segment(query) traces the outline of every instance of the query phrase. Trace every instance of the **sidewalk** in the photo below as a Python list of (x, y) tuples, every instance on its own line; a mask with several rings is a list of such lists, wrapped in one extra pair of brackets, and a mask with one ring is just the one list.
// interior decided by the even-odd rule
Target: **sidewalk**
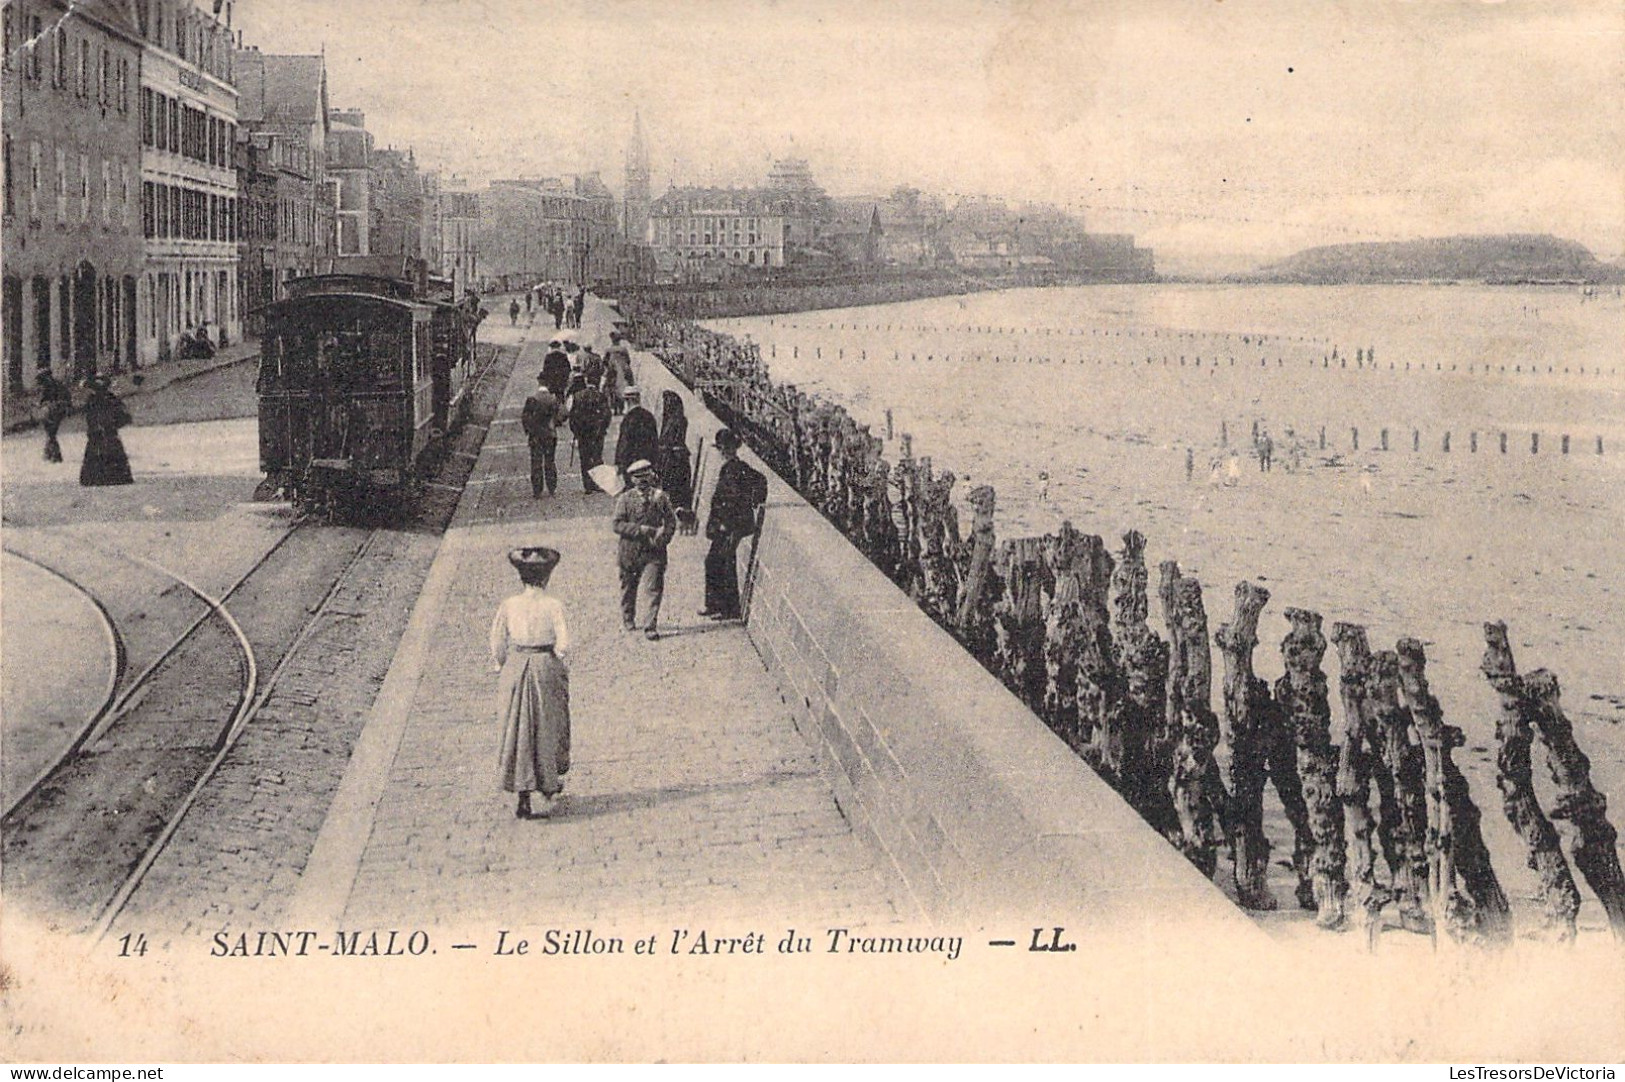
[[(176, 383), (216, 370), (256, 359), (261, 352), (258, 338), (246, 338), (217, 351), (213, 358), (161, 361), (133, 372), (121, 372), (114, 376), (114, 387), (121, 399), (128, 400), (153, 394)], [(38, 427), (32, 411), (37, 402), (37, 394), (32, 390), (19, 393), (8, 393), (3, 396), (3, 433), (10, 434)], [(85, 396), (83, 388), (74, 387), (75, 415)], [(137, 374), (143, 378), (139, 387), (132, 381)]]
[[(912, 918), (873, 854), (842, 817), (812, 751), (798, 734), (742, 628), (699, 619), (704, 540), (684, 537), (673, 542), (658, 643), (621, 631), (610, 496), (585, 496), (565, 439), (560, 446), (561, 492), (538, 502), (529, 495), (528, 455), (517, 417), (545, 353), (545, 335), (530, 334), (503, 402), (310, 861), (288, 915), (310, 927), (457, 926), (477, 930), (567, 919), (669, 916), (808, 915), (857, 927)], [(519, 821), (496, 779), (495, 677), (485, 651), (489, 622), (498, 602), (519, 587), (504, 553), (520, 544), (548, 544), (564, 553), (553, 584), (570, 614), (573, 755), (564, 805), (551, 820)], [(610, 312), (595, 301), (580, 335), (607, 340)]]

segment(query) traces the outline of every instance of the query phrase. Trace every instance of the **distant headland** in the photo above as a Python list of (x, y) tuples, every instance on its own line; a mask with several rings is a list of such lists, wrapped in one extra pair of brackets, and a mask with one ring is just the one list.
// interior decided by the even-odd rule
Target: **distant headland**
[(1479, 281), (1497, 284), (1582, 283), (1625, 283), (1625, 266), (1599, 261), (1584, 245), (1545, 234), (1492, 234), (1455, 236), (1396, 242), (1353, 243), (1312, 247), (1246, 274), (1233, 276), (1232, 280), (1255, 282), (1321, 284), (1388, 283), (1415, 281)]

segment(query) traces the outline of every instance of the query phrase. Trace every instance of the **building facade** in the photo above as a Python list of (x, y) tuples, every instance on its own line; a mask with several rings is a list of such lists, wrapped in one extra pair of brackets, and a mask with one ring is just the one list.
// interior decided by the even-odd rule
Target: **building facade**
[(143, 45), (140, 78), (142, 225), (146, 243), (146, 268), (139, 295), (139, 353), (144, 364), (172, 357), (182, 333), (204, 326), (212, 338), (236, 341), (242, 333), (238, 277), (238, 184), (234, 165), (238, 107), (229, 4), (206, 4), (182, 0), (134, 0)]
[(613, 279), (619, 264), (619, 230), (614, 198), (596, 173), (567, 178), (531, 178), (495, 181), (479, 195), (480, 215), (477, 242), (485, 281), (501, 288), (520, 288), (543, 281), (574, 284)]
[(368, 252), (375, 255), (402, 255), (435, 263), (425, 251), (425, 217), (432, 204), (426, 200), (424, 177), (417, 167), (412, 151), (373, 147), (370, 154), (371, 191), (370, 204), (371, 225), (369, 231)]
[(439, 274), (451, 281), (455, 296), (460, 298), (480, 281), (481, 270), (478, 243), (481, 212), (479, 198), (459, 177), (451, 176), (441, 186), (438, 193), (438, 211), (436, 218), (439, 240)]
[(360, 110), (331, 110), (328, 139), (327, 180), (335, 213), (335, 255), (367, 255), (371, 253), (372, 197), (373, 183), (370, 160), (373, 152), (373, 137), (365, 128), (365, 113)]
[(139, 285), (145, 255), (140, 213), (142, 151), (139, 100), (142, 41), (125, 4), (107, 0), (9, 0), (0, 11), (4, 22), (3, 92), (4, 220), (3, 365), (7, 390), (31, 388), (44, 368), (66, 381), (138, 363)]
[(757, 189), (682, 188), (672, 188), (653, 202), (651, 209), (651, 236), (657, 273), (661, 279), (683, 281), (713, 280), (732, 272), (785, 266), (796, 220), (793, 206), (781, 194)]
[[(238, 94), (239, 198), (242, 202), (239, 229), (239, 291), (246, 314), (285, 296), (285, 282), (314, 273), (321, 260), (334, 253), (336, 225), (332, 190), (327, 181), (327, 150), (329, 121), (324, 57), (265, 54), (256, 49), (239, 49), (234, 58)], [(246, 324), (254, 331), (256, 321), (250, 316)]]

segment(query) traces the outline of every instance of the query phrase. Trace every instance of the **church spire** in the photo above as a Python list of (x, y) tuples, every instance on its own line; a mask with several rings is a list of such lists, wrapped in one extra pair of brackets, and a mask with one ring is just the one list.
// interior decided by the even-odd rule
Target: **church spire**
[(625, 194), (623, 212), (623, 230), (627, 239), (635, 244), (647, 243), (650, 206), (650, 174), (648, 149), (639, 112), (635, 110), (633, 127), (625, 162)]

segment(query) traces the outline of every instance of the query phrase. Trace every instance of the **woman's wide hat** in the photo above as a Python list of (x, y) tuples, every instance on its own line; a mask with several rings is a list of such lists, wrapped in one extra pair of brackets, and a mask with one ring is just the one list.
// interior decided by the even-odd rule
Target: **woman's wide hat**
[(508, 556), (510, 563), (521, 572), (551, 572), (561, 560), (561, 554), (556, 550), (544, 547), (524, 547), (510, 550)]

